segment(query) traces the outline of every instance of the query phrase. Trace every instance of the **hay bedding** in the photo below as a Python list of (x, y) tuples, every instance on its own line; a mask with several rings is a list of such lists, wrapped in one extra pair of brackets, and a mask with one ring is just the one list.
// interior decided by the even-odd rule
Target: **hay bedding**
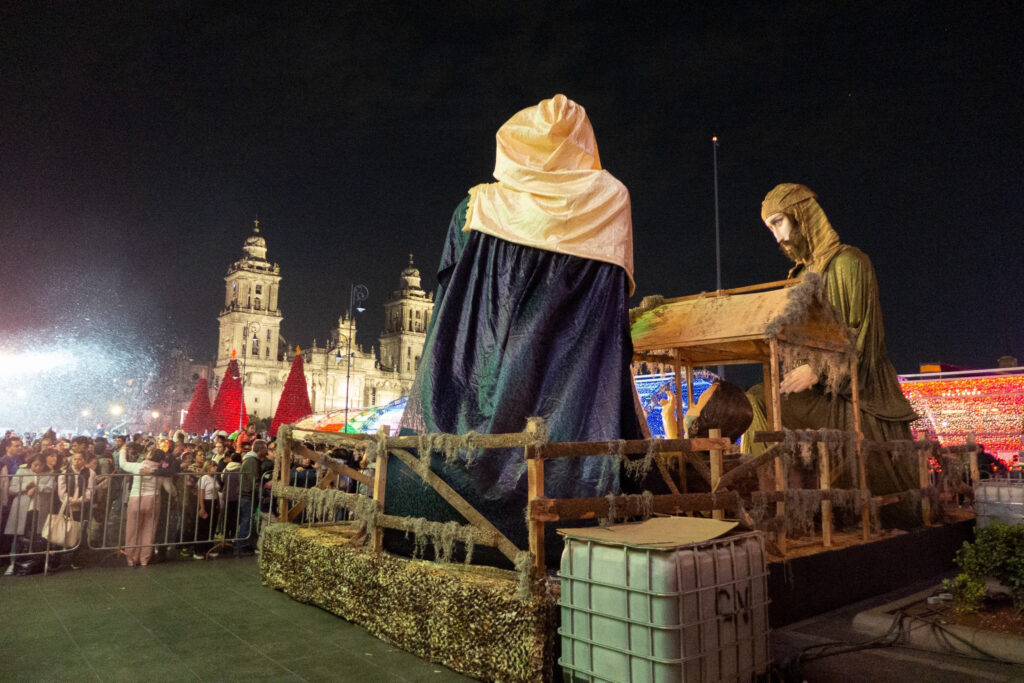
[(557, 584), (548, 584), (525, 601), (516, 598), (518, 575), (494, 568), (443, 564), (401, 558), (347, 545), (357, 532), (356, 525), (306, 528), (288, 524), (274, 524), (266, 527), (261, 538), (260, 568), (263, 585), (283, 591), (297, 601), (318, 606), (367, 629), (373, 635), (415, 655), (479, 679), (505, 681), (550, 680), (552, 671), (554, 635), (556, 626)]

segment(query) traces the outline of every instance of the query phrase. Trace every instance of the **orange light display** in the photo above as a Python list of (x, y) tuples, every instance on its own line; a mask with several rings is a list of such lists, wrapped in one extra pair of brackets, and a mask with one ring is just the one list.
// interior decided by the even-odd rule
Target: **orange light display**
[(915, 437), (924, 436), (937, 440), (944, 445), (963, 444), (969, 435), (973, 433), (977, 442), (983, 445), (988, 452), (1006, 455), (1018, 452), (1023, 448), (1022, 433), (1024, 426), (1024, 374), (994, 375), (989, 374), (945, 379), (901, 379), (901, 388), (920, 418), (911, 425)]

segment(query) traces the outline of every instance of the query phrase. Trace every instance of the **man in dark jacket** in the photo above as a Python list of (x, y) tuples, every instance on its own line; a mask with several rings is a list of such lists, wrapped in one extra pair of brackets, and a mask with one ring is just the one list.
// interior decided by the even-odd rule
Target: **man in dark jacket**
[(242, 460), (239, 496), (239, 513), (238, 548), (241, 553), (248, 554), (253, 552), (252, 521), (254, 506), (254, 499), (258, 500), (262, 462), (266, 460), (267, 452), (266, 442), (258, 438), (252, 444), (253, 450), (245, 454)]

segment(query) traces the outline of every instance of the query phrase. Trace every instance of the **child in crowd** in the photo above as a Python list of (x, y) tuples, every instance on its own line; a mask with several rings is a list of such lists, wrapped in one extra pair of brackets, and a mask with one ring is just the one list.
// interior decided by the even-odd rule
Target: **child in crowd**
[[(211, 461), (205, 464), (204, 472), (198, 483), (197, 495), (199, 503), (198, 521), (196, 538), (201, 542), (196, 545), (194, 559), (204, 559), (213, 546), (213, 531), (216, 527), (219, 497), (221, 488), (217, 475), (217, 464)], [(210, 556), (216, 556), (213, 552)]]

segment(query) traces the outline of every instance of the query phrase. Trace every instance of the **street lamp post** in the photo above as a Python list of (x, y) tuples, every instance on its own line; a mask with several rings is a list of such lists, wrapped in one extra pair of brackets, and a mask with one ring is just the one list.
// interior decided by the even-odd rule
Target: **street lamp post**
[[(246, 325), (243, 332), (243, 339), (242, 348), (243, 362), (241, 376), (240, 380), (241, 392), (239, 423), (239, 433), (243, 428), (243, 422), (245, 415), (245, 408), (244, 387), (246, 374), (247, 360), (249, 353), (249, 349), (246, 342), (248, 341), (254, 345), (258, 343), (258, 338), (257, 333), (260, 328), (260, 324), (254, 322)], [(246, 340), (250, 329), (252, 329), (252, 336), (251, 340)]]
[(363, 312), (365, 309), (357, 305), (363, 301), (368, 297), (368, 289), (362, 284), (357, 285), (353, 284), (350, 289), (350, 302), (348, 311), (349, 323), (349, 331), (347, 339), (346, 382), (345, 417), (345, 428), (347, 431), (347, 422), (349, 418), (349, 405), (351, 368), (352, 352), (351, 353), (353, 330), (353, 307), (358, 312)]
[[(721, 267), (720, 233), (719, 210), (718, 170), (717, 159), (717, 150), (719, 146), (717, 135), (712, 137), (713, 147), (714, 191), (715, 213), (715, 242), (716, 264), (716, 290), (722, 290)], [(725, 365), (718, 365), (718, 374), (720, 378), (724, 378)]]

